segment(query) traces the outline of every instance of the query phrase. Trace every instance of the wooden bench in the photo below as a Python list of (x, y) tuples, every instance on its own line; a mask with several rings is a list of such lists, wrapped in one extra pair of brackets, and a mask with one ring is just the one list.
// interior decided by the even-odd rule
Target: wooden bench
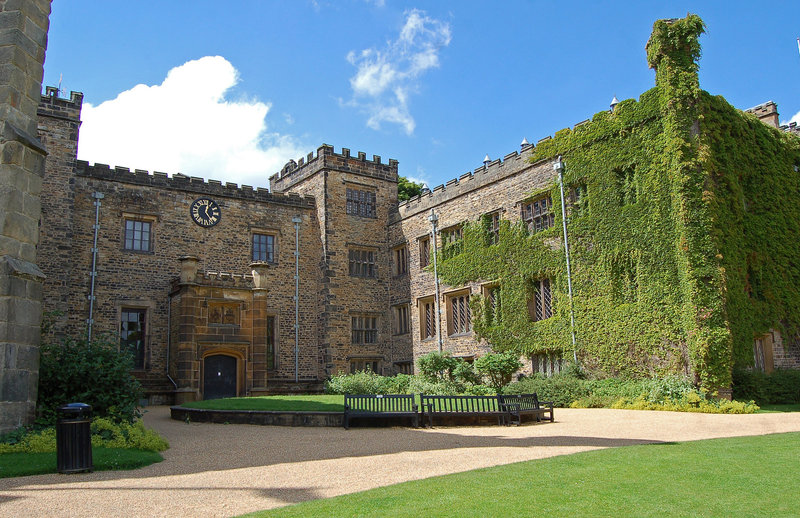
[(531, 394), (509, 395), (497, 395), (498, 399), (502, 408), (508, 412), (510, 421), (518, 425), (521, 424), (522, 416), (527, 415), (534, 415), (537, 422), (544, 420), (554, 422), (553, 409), (553, 402), (540, 402), (536, 393)]
[(346, 394), (344, 398), (344, 414), (343, 425), (345, 429), (349, 429), (350, 420), (354, 417), (384, 418), (403, 417), (411, 417), (415, 428), (419, 426), (419, 417), (418, 408), (412, 394), (396, 395), (356, 395)]
[(490, 416), (498, 418), (498, 424), (504, 425), (508, 423), (510, 418), (508, 411), (501, 406), (497, 396), (474, 396), (470, 395), (450, 396), (425, 395), (421, 393), (420, 398), (423, 417), (427, 416), (429, 426), (433, 426), (433, 417), (474, 416)]

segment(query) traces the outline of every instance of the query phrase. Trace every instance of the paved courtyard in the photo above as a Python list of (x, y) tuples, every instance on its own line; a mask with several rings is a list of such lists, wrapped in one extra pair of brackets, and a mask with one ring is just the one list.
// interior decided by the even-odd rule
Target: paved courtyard
[(528, 424), (518, 427), (443, 427), (431, 429), (389, 428), (298, 428), (263, 426), (186, 423), (170, 420), (168, 407), (151, 407), (144, 418), (146, 425), (159, 431), (171, 442), (164, 461), (135, 471), (103, 472), (72, 475), (43, 475), (0, 480), (0, 517), (81, 516), (229, 516), (314, 499), (330, 497), (410, 480), (491, 466), (603, 448), (649, 443), (800, 431), (800, 413), (740, 415), (717, 415), (599, 409), (555, 409), (556, 423)]

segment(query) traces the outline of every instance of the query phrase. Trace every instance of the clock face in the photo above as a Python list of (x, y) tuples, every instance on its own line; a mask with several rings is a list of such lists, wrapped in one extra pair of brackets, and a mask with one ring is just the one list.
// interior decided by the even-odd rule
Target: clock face
[(221, 211), (219, 205), (213, 200), (209, 198), (199, 198), (192, 203), (190, 209), (190, 214), (194, 222), (199, 225), (205, 227), (210, 227), (216, 225), (220, 220)]

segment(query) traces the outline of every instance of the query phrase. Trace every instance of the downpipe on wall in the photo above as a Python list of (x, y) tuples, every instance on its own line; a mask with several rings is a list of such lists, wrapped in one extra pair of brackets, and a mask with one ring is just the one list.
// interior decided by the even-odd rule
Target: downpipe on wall
[(95, 298), (95, 281), (97, 274), (97, 269), (96, 271), (98, 249), (97, 247), (99, 228), (99, 216), (101, 204), (100, 200), (104, 198), (104, 194), (99, 192), (92, 192), (92, 198), (94, 199), (95, 213), (95, 222), (92, 228), (94, 234), (92, 251), (92, 266), (90, 274), (90, 293), (88, 297), (90, 305), (89, 308), (89, 315), (87, 321), (87, 340), (91, 345), (92, 339), (93, 317), (93, 313)]
[(563, 177), (564, 165), (561, 155), (559, 155), (553, 165), (554, 170), (558, 173), (558, 179), (560, 188), (560, 192), (562, 219), (565, 252), (570, 312), (571, 336), (573, 348), (573, 359), (576, 365), (578, 364), (577, 355), (577, 350), (575, 328), (574, 313), (573, 296), (571, 280), (570, 257), (567, 230), (567, 222), (565, 204), (564, 186)]

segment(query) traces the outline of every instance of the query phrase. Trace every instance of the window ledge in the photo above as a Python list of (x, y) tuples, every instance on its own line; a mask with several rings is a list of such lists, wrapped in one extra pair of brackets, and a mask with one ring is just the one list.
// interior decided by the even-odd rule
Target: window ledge
[(472, 331), (466, 331), (468, 332), (458, 333), (448, 335), (448, 338), (456, 338), (460, 337), (471, 336), (472, 335)]

